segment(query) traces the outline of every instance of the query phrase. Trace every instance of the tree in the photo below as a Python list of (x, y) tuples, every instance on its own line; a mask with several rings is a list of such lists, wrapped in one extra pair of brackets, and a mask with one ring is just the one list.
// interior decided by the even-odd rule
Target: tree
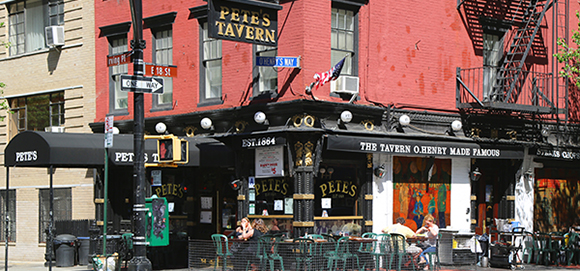
[[(0, 83), (0, 93), (2, 100), (0, 100), (0, 110), (6, 110), (10, 113), (8, 104), (6, 99), (3, 98), (5, 83), (1, 82)], [(7, 49), (10, 45), (10, 42), (0, 41), (0, 45), (5, 46)], [(4, 22), (0, 22), (0, 28), (4, 27)], [(0, 121), (3, 121), (5, 117), (6, 116), (0, 116)]]
[[(554, 55), (560, 63), (564, 63), (564, 66), (560, 72), (559, 71), (560, 76), (567, 78), (573, 82), (580, 89), (580, 51), (578, 47), (580, 44), (580, 32), (577, 30), (573, 30), (572, 33), (571, 43), (576, 44), (575, 48), (570, 47), (563, 38), (559, 38), (557, 42), (559, 47), (559, 52), (554, 54)], [(580, 19), (580, 15), (579, 11), (576, 11), (576, 17)], [(580, 22), (579, 24), (579, 30), (580, 28)]]

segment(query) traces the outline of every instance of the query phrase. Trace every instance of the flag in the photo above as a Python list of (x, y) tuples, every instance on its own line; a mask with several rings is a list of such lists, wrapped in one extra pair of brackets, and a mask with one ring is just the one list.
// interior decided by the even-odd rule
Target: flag
[(329, 70), (323, 73), (315, 73), (314, 77), (315, 81), (316, 79), (315, 84), (317, 90), (319, 86), (323, 86), (326, 83), (330, 81), (336, 80), (340, 75), (346, 56), (341, 60), (333, 67)]

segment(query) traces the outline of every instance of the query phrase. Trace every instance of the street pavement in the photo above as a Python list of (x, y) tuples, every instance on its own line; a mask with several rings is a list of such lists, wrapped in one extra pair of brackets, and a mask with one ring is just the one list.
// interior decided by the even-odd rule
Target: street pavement
[[(13, 271), (32, 271), (49, 270), (49, 267), (43, 262), (18, 262), (12, 261), (8, 263), (8, 270)], [(517, 269), (526, 271), (531, 270), (538, 271), (542, 270), (557, 271), (567, 271), (580, 270), (580, 265), (566, 266), (549, 266), (529, 264), (525, 264), (522, 268)], [(509, 269), (482, 267), (474, 265), (464, 265), (462, 266), (442, 266), (441, 271), (504, 271)], [(60, 267), (52, 266), (51, 270), (58, 271), (81, 271), (92, 270), (92, 266), (77, 266), (79, 265), (71, 267)], [(165, 269), (161, 271), (190, 271), (196, 269), (190, 269), (185, 268), (181, 269)], [(6, 270), (4, 260), (0, 264), (0, 270)], [(198, 270), (213, 270), (213, 268), (206, 268)]]

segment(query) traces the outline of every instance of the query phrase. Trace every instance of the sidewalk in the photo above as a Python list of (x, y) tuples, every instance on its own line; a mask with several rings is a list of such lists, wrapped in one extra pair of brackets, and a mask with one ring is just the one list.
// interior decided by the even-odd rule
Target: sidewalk
[[(49, 266), (44, 266), (44, 262), (15, 262), (13, 261), (8, 263), (8, 270), (13, 271), (34, 271), (49, 270)], [(473, 265), (465, 265), (461, 266), (442, 266), (441, 271), (505, 271), (510, 269), (494, 268), (486, 268)], [(523, 270), (536, 270), (567, 271), (580, 270), (580, 265), (568, 266), (549, 266), (529, 264), (525, 264)], [(92, 266), (57, 267), (52, 265), (52, 271), (83, 271), (92, 270)], [(160, 271), (190, 271), (186, 268), (182, 269), (166, 269)], [(0, 262), (0, 271), (5, 270), (4, 261)], [(200, 269), (203, 270), (213, 270), (213, 268), (209, 268), (207, 269)]]

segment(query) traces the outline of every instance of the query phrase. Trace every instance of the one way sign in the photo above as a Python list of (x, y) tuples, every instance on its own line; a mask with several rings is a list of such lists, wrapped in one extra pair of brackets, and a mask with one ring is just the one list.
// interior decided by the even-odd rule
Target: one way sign
[(163, 84), (164, 82), (163, 78), (156, 78), (139, 76), (131, 75), (121, 75), (121, 91), (131, 91), (133, 92), (144, 93), (163, 94), (164, 92)]

